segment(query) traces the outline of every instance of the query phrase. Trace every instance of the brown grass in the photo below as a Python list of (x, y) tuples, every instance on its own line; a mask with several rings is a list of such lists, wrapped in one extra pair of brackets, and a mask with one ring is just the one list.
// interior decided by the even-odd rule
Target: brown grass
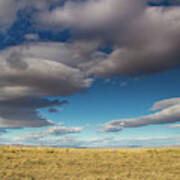
[(47, 148), (39, 147), (35, 148), (25, 147), (0, 147), (0, 180), (180, 180), (180, 148), (142, 149), (75, 149)]

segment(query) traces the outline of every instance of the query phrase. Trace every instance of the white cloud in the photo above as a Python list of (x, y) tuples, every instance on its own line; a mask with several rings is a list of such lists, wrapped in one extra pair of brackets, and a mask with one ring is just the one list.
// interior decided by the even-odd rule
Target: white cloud
[(146, 5), (146, 1), (142, 0), (137, 1), (135, 0), (129, 1), (131, 0), (98, 0), (100, 1), (92, 0), (89, 0), (85, 1), (66, 1), (65, 5), (64, 6), (55, 8), (53, 11), (45, 11), (41, 14), (40, 12), (38, 22), (43, 24), (47, 27), (54, 27), (59, 28), (66, 27), (70, 27), (79, 31), (83, 31), (96, 32), (99, 30), (102, 31), (104, 28), (106, 31), (111, 29), (111, 26), (114, 26), (115, 21), (119, 23), (117, 25), (119, 29), (119, 24), (124, 24), (124, 19), (128, 20), (132, 18), (133, 17), (135, 18), (138, 14), (142, 12), (143, 9)]
[(32, 40), (30, 41), (34, 40), (34, 41), (39, 39), (39, 38), (38, 34), (26, 34), (25, 37), (26, 40)]
[(69, 128), (62, 126), (57, 126), (50, 128), (46, 130), (34, 133), (31, 133), (25, 134), (22, 136), (16, 137), (12, 139), (16, 141), (18, 140), (19, 141), (25, 141), (23, 142), (29, 141), (34, 142), (32, 141), (37, 141), (42, 140), (48, 136), (62, 136), (72, 134), (80, 133), (84, 128), (82, 127), (75, 127)]
[(149, 137), (123, 138), (115, 138), (111, 137), (97, 138), (89, 138), (84, 139), (80, 138), (77, 136), (71, 136), (67, 135), (67, 136), (58, 137), (42, 139), (36, 139), (38, 138), (28, 140), (26, 141), (22, 141), (22, 139), (12, 139), (10, 140), (6, 139), (5, 142), (9, 142), (13, 143), (22, 144), (46, 145), (64, 147), (113, 147), (126, 147), (151, 146), (162, 146), (175, 145), (179, 145), (180, 136), (172, 136), (168, 137), (164, 136), (160, 137)]
[(124, 87), (127, 86), (127, 82), (121, 82), (120, 85), (120, 87)]
[(173, 98), (159, 101), (155, 103), (154, 104), (152, 108), (150, 110), (154, 111), (158, 111), (164, 109), (175, 105), (179, 105), (180, 103), (180, 98), (178, 97), (174, 98)]
[(86, 145), (89, 147), (130, 147), (147, 146), (162, 146), (175, 145), (179, 145), (180, 136), (162, 136), (158, 137), (144, 137), (126, 138), (117, 138), (111, 137), (99, 138), (89, 139), (86, 141)]

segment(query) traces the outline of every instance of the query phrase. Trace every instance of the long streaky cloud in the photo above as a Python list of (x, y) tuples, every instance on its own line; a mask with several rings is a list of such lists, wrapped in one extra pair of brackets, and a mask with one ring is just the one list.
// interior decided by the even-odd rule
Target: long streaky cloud
[(81, 132), (84, 128), (82, 127), (73, 127), (69, 128), (62, 126), (57, 126), (50, 128), (46, 130), (34, 133), (32, 133), (24, 134), (24, 135), (19, 137), (15, 137), (14, 140), (19, 141), (37, 141), (49, 136), (62, 136), (72, 134), (76, 134)]
[(168, 99), (157, 102), (154, 104), (152, 109), (156, 110), (158, 109), (159, 111), (150, 115), (138, 117), (136, 118), (125, 119), (113, 120), (101, 125), (104, 127), (101, 131), (102, 132), (118, 132), (124, 129), (125, 128), (133, 128), (150, 125), (160, 124), (164, 124), (171, 123), (180, 122), (180, 98), (175, 98), (171, 99)]

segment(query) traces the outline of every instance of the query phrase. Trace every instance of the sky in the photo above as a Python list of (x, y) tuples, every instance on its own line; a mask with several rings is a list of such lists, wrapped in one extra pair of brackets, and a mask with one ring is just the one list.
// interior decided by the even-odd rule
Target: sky
[(180, 40), (180, 0), (174, 0), (44, 0), (0, 0), (0, 144), (14, 144), (68, 147), (122, 147), (163, 146), (180, 145), (180, 50), (179, 46)]

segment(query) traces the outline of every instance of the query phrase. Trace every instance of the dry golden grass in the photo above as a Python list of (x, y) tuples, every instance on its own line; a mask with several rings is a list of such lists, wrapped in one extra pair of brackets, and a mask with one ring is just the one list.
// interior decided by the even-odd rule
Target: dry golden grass
[(36, 148), (24, 147), (0, 147), (0, 180), (180, 180), (180, 149), (178, 148), (143, 149), (76, 149), (46, 148), (40, 147)]

